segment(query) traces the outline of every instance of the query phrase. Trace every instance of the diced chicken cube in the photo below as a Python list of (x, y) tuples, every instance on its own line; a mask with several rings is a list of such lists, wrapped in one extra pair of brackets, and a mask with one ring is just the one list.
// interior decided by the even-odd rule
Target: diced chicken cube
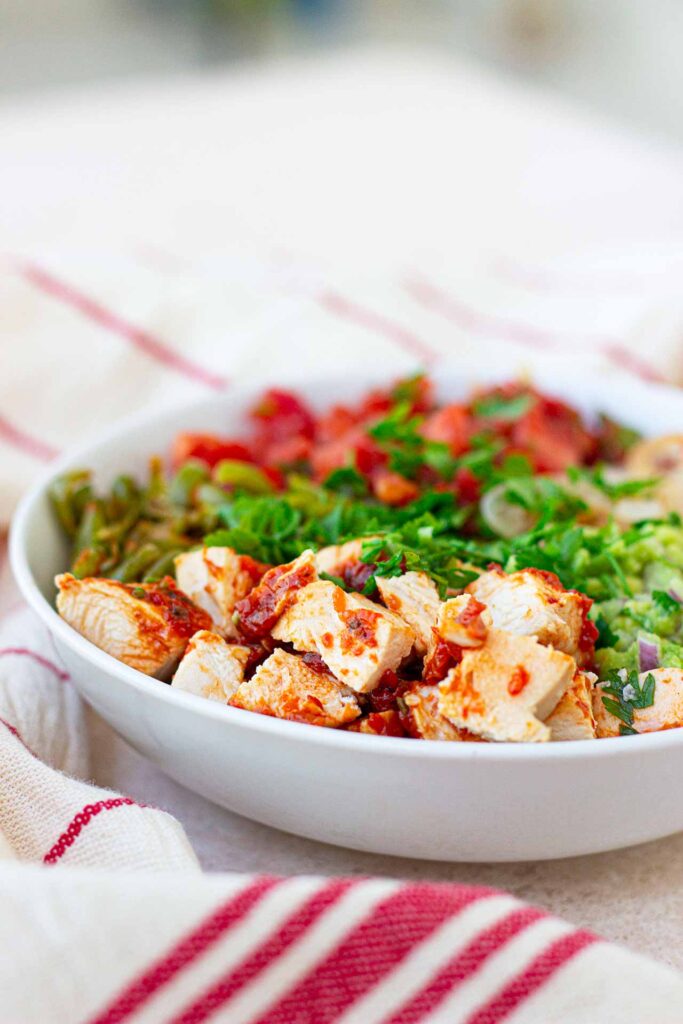
[(497, 569), (485, 573), (468, 585), (467, 591), (487, 606), (494, 627), (517, 635), (536, 637), (539, 642), (582, 660), (585, 644), (584, 637), (587, 613), (592, 603), (586, 596), (574, 591), (566, 591), (553, 574), (534, 569), (525, 569), (509, 574)]
[(577, 667), (574, 659), (568, 655), (544, 646), (531, 637), (513, 635), (498, 629), (491, 629), (483, 646), (465, 653), (460, 664), (450, 670), (446, 678), (439, 686), (439, 711), (455, 725), (495, 741), (546, 741), (550, 739), (550, 728), (542, 722), (552, 712), (573, 678)]
[(230, 547), (209, 547), (179, 555), (175, 560), (176, 578), (179, 588), (211, 616), (216, 630), (226, 638), (235, 638), (237, 634), (232, 618), (236, 604), (257, 584), (262, 575), (262, 567), (251, 558), (239, 555)]
[(471, 595), (465, 594), (451, 598), (441, 604), (436, 625), (432, 630), (423, 668), (423, 679), (431, 684), (444, 679), (450, 668), (460, 660), (462, 648), (472, 648), (482, 646), (485, 641), (490, 623), (490, 617), (484, 605)]
[(457, 597), (451, 598), (442, 604), (437, 618), (436, 633), (449, 643), (465, 648), (479, 647), (485, 642), (491, 620), (485, 605), (470, 594), (463, 594)]
[(426, 740), (460, 741), (471, 740), (477, 741), (481, 739), (454, 725), (439, 712), (439, 691), (437, 686), (416, 682), (402, 695), (410, 721), (410, 731), (413, 736)]
[(552, 712), (545, 721), (551, 732), (550, 741), (589, 739), (596, 739), (596, 725), (592, 705), (592, 696), (593, 684), (597, 677), (593, 673), (578, 672)]
[(200, 696), (226, 703), (234, 694), (243, 680), (245, 668), (250, 655), (249, 648), (234, 644), (229, 644), (218, 634), (203, 630), (192, 637), (172, 681), (172, 687)]
[(257, 586), (252, 589), (247, 596), (238, 602), (235, 609), (238, 616), (237, 628), (240, 635), (252, 640), (261, 639), (268, 634), (278, 619), (293, 600), (298, 591), (317, 580), (314, 555), (311, 550), (307, 550), (291, 562), (274, 567), (266, 572)]
[(146, 674), (167, 679), (179, 661), (190, 638), (199, 630), (210, 629), (212, 625), (210, 616), (195, 605), (169, 577), (159, 583), (127, 584), (104, 578), (86, 578), (79, 580), (69, 573), (57, 576), (55, 581), (58, 588), (57, 608), (61, 617), (92, 643), (118, 660)]
[(422, 656), (426, 653), (432, 638), (432, 629), (436, 623), (441, 603), (436, 585), (426, 573), (412, 571), (396, 577), (376, 577), (377, 586), (385, 606), (405, 621), (415, 634), (415, 649), (417, 654)]
[(355, 695), (329, 674), (323, 674), (308, 667), (300, 657), (278, 649), (263, 663), (259, 666), (251, 679), (242, 683), (230, 700), (232, 706), (276, 717), (320, 726), (335, 727), (350, 723), (360, 715), (360, 709)]
[(318, 653), (336, 677), (356, 691), (364, 693), (373, 690), (386, 670), (395, 670), (411, 651), (414, 643), (414, 633), (398, 616), (360, 595), (347, 593), (329, 581), (318, 581), (296, 592), (291, 604), (272, 629), (272, 636), (279, 641), (290, 643), (298, 650)]
[(364, 540), (370, 540), (374, 538), (357, 538), (340, 545), (333, 545), (322, 548), (315, 553), (315, 563), (318, 573), (339, 576), (345, 567), (351, 562), (360, 561)]
[[(638, 681), (641, 688), (650, 674), (654, 680), (654, 701), (651, 706), (644, 708), (635, 708), (633, 712), (633, 730), (643, 733), (661, 731), (683, 726), (683, 670), (674, 668), (661, 668), (639, 674)], [(598, 683), (593, 690), (593, 709), (596, 721), (598, 738), (618, 736), (623, 723), (604, 706), (602, 684)]]

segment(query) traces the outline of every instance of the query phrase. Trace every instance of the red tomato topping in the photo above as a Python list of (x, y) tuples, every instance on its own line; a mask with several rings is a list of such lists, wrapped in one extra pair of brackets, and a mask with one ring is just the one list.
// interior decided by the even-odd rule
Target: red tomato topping
[(259, 403), (252, 409), (251, 416), (256, 421), (259, 436), (270, 442), (298, 436), (313, 438), (315, 431), (315, 420), (313, 414), (300, 398), (291, 392), (274, 389), (266, 391)]
[(401, 506), (417, 498), (419, 494), (419, 489), (417, 485), (400, 474), (390, 471), (382, 470), (376, 473), (372, 482), (373, 491), (378, 500), (388, 505), (395, 506)]
[(460, 455), (467, 450), (472, 432), (472, 422), (465, 407), (458, 404), (451, 404), (427, 416), (420, 431), (423, 436), (429, 440), (447, 444), (454, 456)]
[(455, 478), (455, 488), (459, 501), (463, 504), (471, 504), (479, 500), (481, 489), (481, 482), (472, 471), (469, 467), (461, 467), (456, 471)]
[(565, 470), (570, 466), (584, 464), (594, 457), (596, 449), (596, 440), (584, 427), (577, 412), (557, 400), (538, 396), (534, 404), (514, 425), (511, 435), (513, 444), (527, 452), (539, 472), (553, 472)]
[(238, 602), (235, 607), (238, 617), (238, 631), (249, 640), (259, 640), (266, 636), (291, 602), (296, 591), (315, 580), (315, 567), (304, 565), (296, 570), (292, 570), (292, 562), (269, 569), (262, 578), (259, 584), (251, 590), (247, 596)]
[(389, 457), (381, 449), (373, 439), (364, 435), (360, 439), (354, 446), (354, 463), (359, 472), (366, 476), (369, 476), (386, 465)]
[(190, 459), (197, 459), (203, 461), (210, 467), (225, 459), (250, 462), (254, 461), (251, 450), (243, 443), (219, 438), (213, 435), (205, 434), (182, 433), (177, 436), (173, 445), (171, 456), (173, 465), (177, 466)]

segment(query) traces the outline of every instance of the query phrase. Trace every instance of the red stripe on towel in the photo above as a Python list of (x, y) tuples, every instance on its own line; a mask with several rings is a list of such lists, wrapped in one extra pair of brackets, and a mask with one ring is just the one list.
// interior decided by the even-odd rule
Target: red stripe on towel
[(115, 809), (122, 806), (138, 805), (129, 797), (117, 797), (86, 805), (72, 820), (67, 828), (43, 858), (43, 862), (47, 864), (55, 864), (73, 844), (84, 828), (98, 815), (103, 811)]
[(439, 357), (439, 353), (411, 331), (401, 325), (374, 311), (358, 304), (333, 291), (328, 290), (319, 294), (318, 301), (327, 310), (340, 317), (351, 321), (363, 327), (382, 335), (427, 365)]
[(176, 1017), (172, 1018), (169, 1024), (200, 1024), (215, 1012), (287, 950), (295, 942), (304, 937), (306, 933), (326, 911), (332, 907), (350, 887), (358, 883), (348, 879), (337, 879), (328, 883), (316, 893), (298, 910), (244, 962), (226, 975)]
[(365, 920), (353, 928), (345, 938), (289, 992), (258, 1020), (259, 1024), (291, 1024), (302, 1007), (309, 1007), (310, 1019), (319, 1024), (329, 1024), (375, 986), (409, 954), (417, 944), (423, 941), (445, 922), (478, 900), (492, 895), (491, 890), (472, 887), (453, 887), (425, 884), (406, 884), (375, 907)]
[(228, 385), (227, 378), (218, 375), (186, 358), (157, 337), (129, 322), (97, 301), (46, 270), (33, 264), (23, 264), (20, 269), (26, 279), (45, 293), (63, 302), (96, 324), (124, 339), (146, 355), (171, 370), (214, 390), (222, 390)]
[(5, 719), (0, 717), (0, 723), (4, 725), (7, 729), (21, 744), (26, 750), (30, 754), (34, 757), (38, 757), (37, 756), (26, 743), (17, 729), (9, 722)]
[(424, 1019), (457, 987), (478, 971), (488, 959), (529, 926), (548, 915), (534, 908), (524, 907), (513, 911), (502, 919), (478, 934), (444, 966), (438, 972), (421, 991), (405, 1004), (385, 1024), (414, 1024)]
[(577, 930), (555, 941), (532, 960), (530, 964), (506, 985), (484, 1005), (468, 1018), (466, 1024), (499, 1024), (558, 973), (566, 964), (585, 948), (599, 940), (594, 934), (582, 930)]
[(233, 927), (241, 921), (280, 880), (266, 876), (260, 876), (222, 904), (132, 982), (128, 984), (106, 1009), (90, 1020), (89, 1024), (116, 1024), (129, 1018), (161, 989), (218, 941)]
[(25, 432), (0, 415), (0, 439), (12, 447), (40, 461), (50, 461), (59, 455), (59, 451), (46, 442)]
[(18, 647), (0, 649), (0, 658), (10, 656), (26, 657), (34, 661), (42, 667), (52, 672), (58, 678), (62, 681), (68, 681), (70, 678), (69, 674), (51, 661), (40, 654), (27, 648)]

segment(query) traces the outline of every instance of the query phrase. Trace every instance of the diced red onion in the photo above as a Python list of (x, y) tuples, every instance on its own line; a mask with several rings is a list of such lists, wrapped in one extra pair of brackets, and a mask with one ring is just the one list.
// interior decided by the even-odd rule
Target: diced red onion
[(640, 637), (638, 642), (639, 662), (639, 668), (641, 672), (650, 671), (659, 668), (659, 650), (657, 645)]
[(680, 604), (683, 604), (683, 597), (678, 592), (673, 589), (668, 589), (667, 593), (671, 598)]

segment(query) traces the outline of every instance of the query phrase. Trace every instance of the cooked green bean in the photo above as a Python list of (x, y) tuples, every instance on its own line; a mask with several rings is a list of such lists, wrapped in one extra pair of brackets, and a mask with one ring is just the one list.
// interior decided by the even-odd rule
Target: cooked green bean
[(167, 552), (151, 565), (143, 578), (143, 582), (154, 582), (168, 575), (174, 575), (174, 561), (176, 557), (182, 553), (184, 549), (176, 547)]
[(50, 487), (49, 495), (59, 521), (68, 536), (75, 537), (83, 510), (87, 502), (92, 497), (91, 474), (88, 470), (75, 470), (64, 474), (56, 479)]
[(111, 578), (127, 583), (141, 579), (152, 564), (159, 559), (160, 553), (158, 545), (151, 543), (146, 543), (131, 552), (110, 574)]
[(171, 502), (183, 506), (189, 506), (199, 486), (209, 481), (210, 477), (207, 467), (199, 461), (189, 461), (180, 467), (171, 481), (168, 488), (168, 494)]

